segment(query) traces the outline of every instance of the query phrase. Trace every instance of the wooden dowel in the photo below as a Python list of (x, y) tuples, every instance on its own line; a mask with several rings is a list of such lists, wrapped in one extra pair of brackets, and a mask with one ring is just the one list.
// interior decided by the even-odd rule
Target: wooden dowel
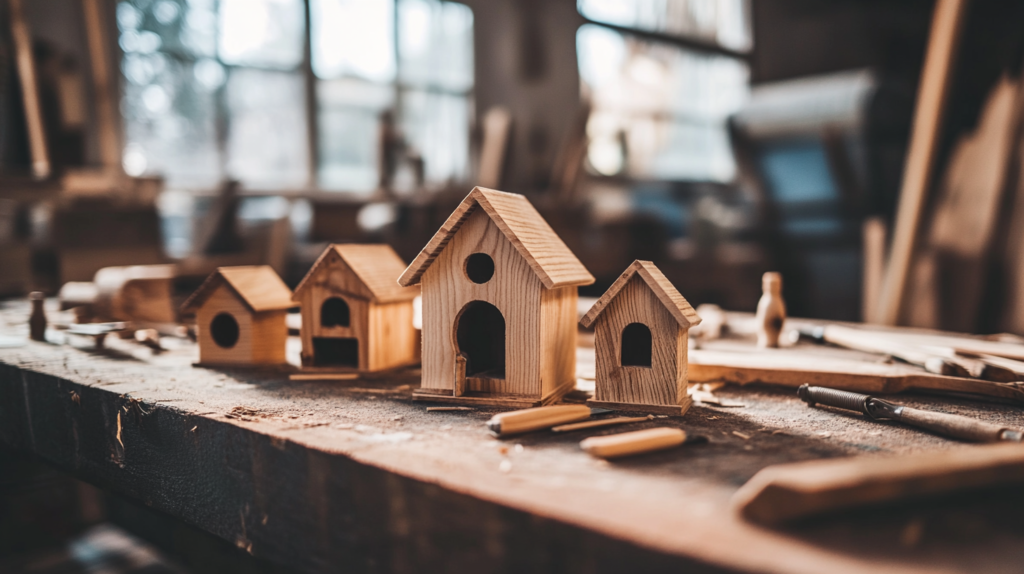
[(662, 450), (678, 446), (684, 443), (687, 435), (684, 430), (673, 428), (655, 428), (606, 436), (586, 438), (580, 444), (581, 449), (593, 456), (608, 459), (640, 454)]

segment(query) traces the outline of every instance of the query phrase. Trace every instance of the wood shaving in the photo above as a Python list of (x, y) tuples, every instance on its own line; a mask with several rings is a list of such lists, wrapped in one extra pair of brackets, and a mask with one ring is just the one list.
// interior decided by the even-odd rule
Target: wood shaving
[(750, 440), (751, 436), (741, 432), (737, 431), (732, 431), (732, 434), (745, 440)]

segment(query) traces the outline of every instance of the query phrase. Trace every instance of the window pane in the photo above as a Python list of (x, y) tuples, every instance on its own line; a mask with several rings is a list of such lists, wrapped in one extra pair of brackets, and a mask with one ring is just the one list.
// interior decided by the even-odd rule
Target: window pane
[(367, 193), (372, 191), (378, 186), (377, 148), (379, 119), (376, 112), (355, 108), (334, 109), (322, 107), (319, 116), (321, 153), (319, 168), (320, 185), (324, 188), (343, 191)]
[(286, 69), (296, 68), (302, 61), (304, 34), (304, 9), (303, 0), (219, 0), (219, 54), (222, 61), (227, 64), (259, 66)]
[(306, 183), (308, 150), (303, 98), (304, 83), (301, 74), (244, 69), (233, 69), (226, 85), (226, 100), (228, 112), (227, 163), (228, 174), (253, 188), (299, 187)]
[(425, 164), (425, 178), (428, 183), (440, 184), (468, 176), (469, 124), (471, 106), (469, 97), (419, 91), (414, 91), (403, 94), (402, 128), (410, 145), (423, 156)]
[(123, 159), (125, 170), (129, 175), (160, 174), (166, 176), (169, 186), (207, 187), (216, 185), (221, 176), (220, 157), (216, 143), (216, 107), (214, 94), (196, 79), (195, 66), (158, 54), (126, 56), (123, 65), (126, 79), (122, 111), (125, 123), (126, 143)]
[(578, 9), (581, 14), (591, 20), (613, 25), (673, 35), (702, 39), (739, 51), (749, 50), (752, 46), (748, 0), (578, 0)]
[(734, 165), (725, 129), (725, 120), (743, 105), (748, 95), (748, 70), (744, 63), (733, 58), (700, 54), (667, 44), (640, 40), (597, 25), (584, 25), (577, 33), (577, 44), (582, 96), (591, 102), (593, 111), (588, 123), (590, 142), (588, 157), (593, 168), (606, 175), (623, 173), (637, 177), (725, 181), (733, 177)]
[(311, 30), (312, 68), (318, 77), (328, 79), (346, 76), (353, 76), (379, 82), (389, 82), (394, 80), (396, 72), (394, 41), (394, 0), (311, 0)]
[(430, 86), (457, 91), (471, 90), (473, 83), (473, 12), (463, 4), (433, 0), (399, 0), (399, 77), (405, 83), (425, 87)]

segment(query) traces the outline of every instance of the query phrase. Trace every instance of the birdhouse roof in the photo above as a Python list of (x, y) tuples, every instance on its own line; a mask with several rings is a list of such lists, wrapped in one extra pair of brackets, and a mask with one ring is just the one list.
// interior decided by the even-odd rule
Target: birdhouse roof
[(399, 284), (406, 286), (418, 284), (423, 274), (458, 231), (463, 223), (475, 209), (482, 208), (494, 223), (531, 267), (546, 288), (579, 285), (587, 285), (595, 282), (593, 277), (566, 246), (525, 196), (478, 187), (471, 191), (400, 277)]
[(272, 268), (265, 266), (245, 266), (221, 267), (208, 277), (200, 287), (189, 298), (182, 307), (183, 312), (188, 313), (193, 312), (203, 305), (209, 296), (221, 285), (225, 285), (253, 312), (285, 310), (294, 306), (291, 291)]
[(638, 260), (629, 266), (583, 317), (580, 322), (585, 327), (591, 327), (596, 320), (611, 302), (634, 276), (639, 276), (648, 286), (664, 306), (672, 315), (682, 328), (688, 328), (698, 325), (701, 319), (687, 301), (652, 262)]
[(399, 286), (398, 279), (405, 269), (406, 264), (390, 246), (385, 244), (332, 244), (322, 253), (300, 284), (296, 288), (291, 300), (298, 301), (301, 292), (314, 284), (311, 280), (315, 275), (328, 268), (330, 263), (341, 261), (352, 272), (374, 301), (381, 303), (410, 300), (420, 294), (417, 288)]

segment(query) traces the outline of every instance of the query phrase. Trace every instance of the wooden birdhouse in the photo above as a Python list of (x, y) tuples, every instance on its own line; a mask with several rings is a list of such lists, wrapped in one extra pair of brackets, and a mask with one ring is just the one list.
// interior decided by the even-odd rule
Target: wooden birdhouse
[(328, 247), (295, 290), (293, 301), (300, 303), (302, 318), (302, 363), (304, 367), (368, 371), (377, 371), (415, 363), (419, 360), (418, 335), (413, 325), (413, 299), (420, 293), (418, 288), (400, 286), (397, 281), (405, 268), (405, 263), (389, 245), (334, 244)]
[(677, 415), (685, 414), (691, 403), (687, 393), (687, 368), (688, 330), (702, 321), (689, 304), (652, 262), (634, 261), (579, 322), (584, 326), (595, 330), (596, 374), (595, 396), (588, 404), (609, 408)]
[(553, 402), (575, 387), (575, 374), (577, 286), (593, 283), (593, 278), (524, 196), (477, 187), (467, 196), (398, 280), (403, 286), (422, 284), (422, 385), (413, 398), (423, 400), (516, 407), (526, 407)]
[(270, 266), (239, 266), (218, 268), (183, 305), (183, 314), (195, 315), (201, 365), (264, 365), (285, 363), (285, 351), (287, 332), (285, 317), (288, 309), (294, 306), (291, 300), (292, 293)]

